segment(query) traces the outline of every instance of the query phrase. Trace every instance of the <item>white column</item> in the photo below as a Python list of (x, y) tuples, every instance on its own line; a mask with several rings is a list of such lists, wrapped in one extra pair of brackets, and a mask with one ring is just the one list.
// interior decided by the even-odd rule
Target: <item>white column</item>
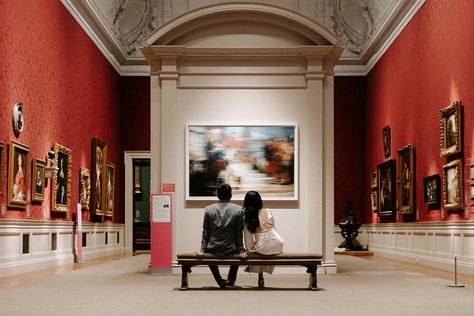
[(324, 190), (323, 194), (324, 200), (323, 212), (324, 228), (324, 239), (323, 243), (324, 247), (323, 251), (324, 259), (323, 266), (325, 266), (327, 273), (337, 273), (337, 268), (334, 256), (334, 79), (333, 72), (325, 76), (323, 88), (323, 103), (324, 123), (323, 121), (324, 137), (323, 141), (324, 143), (324, 168), (323, 166), (324, 174)]
[(305, 190), (307, 213), (307, 251), (319, 253), (323, 254), (323, 219), (322, 215), (324, 211), (323, 196), (323, 161), (324, 157), (323, 152), (323, 102), (322, 98), (323, 92), (323, 86), (322, 82), (323, 76), (320, 72), (316, 74), (315, 69), (319, 68), (320, 60), (312, 59), (308, 59), (307, 86), (308, 117), (307, 128), (307, 155), (306, 159), (307, 163), (307, 181)]
[(177, 128), (177, 83), (178, 75), (176, 63), (178, 59), (174, 56), (162, 59), (162, 73), (160, 74), (162, 93), (162, 109), (161, 125), (162, 135), (161, 139), (162, 147), (166, 149), (162, 153), (161, 178), (162, 183), (176, 183), (176, 171), (178, 167)]

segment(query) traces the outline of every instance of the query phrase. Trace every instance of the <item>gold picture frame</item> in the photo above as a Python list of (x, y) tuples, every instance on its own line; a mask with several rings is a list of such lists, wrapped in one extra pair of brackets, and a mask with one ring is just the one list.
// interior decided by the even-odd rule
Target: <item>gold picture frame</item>
[(11, 141), (9, 149), (8, 174), (8, 186), (7, 190), (8, 194), (7, 201), (7, 206), (11, 208), (22, 209), (26, 209), (27, 202), (28, 166), (29, 166), (28, 162), (29, 148), (28, 146), (12, 140)]
[(44, 199), (45, 176), (45, 169), (46, 163), (44, 159), (35, 158), (32, 162), (32, 181), (31, 186), (32, 194), (32, 202), (42, 202)]
[(377, 210), (380, 216), (395, 216), (396, 194), (395, 196), (396, 186), (395, 176), (396, 168), (395, 159), (391, 159), (377, 166), (377, 177), (378, 181), (377, 192)]
[(440, 156), (442, 157), (447, 156), (461, 152), (462, 148), (462, 129), (461, 110), (461, 106), (459, 101), (454, 101), (447, 107), (441, 110), (440, 111)]
[(90, 174), (89, 169), (85, 168), (80, 168), (80, 173), (79, 190), (80, 198), (81, 210), (85, 210), (89, 209), (90, 201), (90, 195), (91, 187)]
[(93, 215), (105, 215), (106, 203), (105, 204), (106, 194), (106, 181), (107, 159), (107, 144), (101, 140), (97, 138), (92, 138), (92, 147), (91, 180), (91, 211)]
[(109, 162), (107, 164), (107, 175), (106, 204), (106, 210), (105, 215), (108, 216), (113, 216), (114, 212), (114, 192), (115, 170), (115, 165)]
[(371, 179), (370, 177), (371, 183), (371, 187), (372, 189), (376, 189), (377, 187), (377, 171), (375, 171), (371, 173)]
[(71, 185), (72, 163), (72, 151), (68, 148), (55, 142), (54, 147), (54, 166), (59, 167), (58, 172), (53, 174), (52, 181), (52, 189), (51, 210), (57, 212), (69, 212), (71, 208)]
[(398, 199), (397, 197), (398, 205), (398, 214), (413, 214), (414, 210), (415, 186), (415, 149), (412, 144), (408, 144), (408, 145), (398, 150)]
[(391, 155), (391, 129), (389, 125), (386, 125), (382, 130), (382, 137), (383, 145), (384, 157), (387, 158)]
[(443, 180), (442, 184), (443, 188), (442, 190), (443, 194), (443, 201), (445, 209), (449, 211), (463, 210), (464, 206), (464, 189), (463, 178), (463, 163), (462, 159), (458, 159), (448, 163), (443, 166)]

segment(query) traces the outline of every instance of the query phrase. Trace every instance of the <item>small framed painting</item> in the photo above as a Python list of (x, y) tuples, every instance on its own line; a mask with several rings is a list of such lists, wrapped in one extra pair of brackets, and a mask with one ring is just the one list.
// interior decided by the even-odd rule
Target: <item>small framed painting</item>
[(383, 146), (384, 156), (386, 158), (390, 156), (391, 154), (391, 130), (389, 126), (388, 125), (383, 128), (382, 133)]
[(94, 138), (92, 141), (92, 153), (91, 176), (91, 210), (92, 214), (97, 215), (105, 215), (105, 210), (106, 206), (105, 199), (106, 173), (107, 163), (107, 144), (98, 138)]
[(398, 210), (399, 214), (411, 214), (414, 212), (415, 184), (415, 148), (410, 144), (398, 150), (398, 169), (399, 173), (398, 177), (399, 181), (398, 194)]
[(107, 177), (106, 204), (106, 211), (105, 215), (108, 216), (113, 216), (114, 212), (114, 188), (115, 172), (115, 168), (114, 164), (110, 163), (107, 163)]
[(436, 174), (424, 178), (423, 180), (424, 186), (424, 203), (427, 204), (435, 204), (439, 203), (440, 191), (440, 178), (438, 174)]
[(378, 194), (378, 205), (377, 209), (380, 216), (390, 216), (395, 215), (395, 200), (396, 198), (395, 193), (396, 189), (395, 172), (396, 172), (395, 159), (390, 160), (378, 165), (377, 171), (378, 185), (377, 190)]
[(54, 165), (58, 168), (58, 172), (52, 176), (52, 189), (51, 210), (58, 212), (69, 212), (71, 208), (71, 184), (72, 162), (72, 151), (68, 148), (62, 145), (56, 143), (54, 146)]
[(455, 101), (444, 109), (440, 110), (440, 126), (441, 130), (440, 137), (440, 154), (443, 158), (443, 156), (447, 156), (461, 152), (462, 148), (461, 141), (462, 136), (461, 115), (461, 109), (460, 102)]
[(377, 187), (377, 173), (376, 171), (371, 173), (371, 187), (372, 189), (376, 189)]
[(464, 201), (463, 178), (463, 163), (461, 159), (457, 159), (448, 163), (443, 166), (443, 198), (444, 206), (448, 211), (452, 211), (461, 210), (464, 208)]
[(28, 164), (29, 147), (27, 146), (12, 140), (10, 145), (9, 152), (8, 177), (8, 193), (7, 204), (9, 208), (26, 209), (27, 201), (27, 194)]
[(33, 166), (32, 167), (32, 202), (41, 202), (44, 200), (45, 168), (46, 164), (45, 160), (35, 158), (32, 162)]
[(371, 205), (372, 211), (377, 212), (377, 201), (378, 203), (377, 195), (377, 191), (372, 191), (371, 194)]
[(90, 174), (89, 169), (85, 168), (80, 168), (80, 181), (79, 185), (80, 199), (81, 209), (85, 210), (89, 209), (90, 199), (90, 191), (91, 187), (90, 182)]

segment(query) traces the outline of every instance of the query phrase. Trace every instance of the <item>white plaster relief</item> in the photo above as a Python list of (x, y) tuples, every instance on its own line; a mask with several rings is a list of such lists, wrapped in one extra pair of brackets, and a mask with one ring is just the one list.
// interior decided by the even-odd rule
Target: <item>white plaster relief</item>
[[(394, 3), (397, 3), (402, 0), (280, 0), (263, 0), (258, 3), (282, 7), (299, 13), (322, 25), (337, 35), (341, 42), (341, 46), (347, 49), (342, 56), (358, 56), (363, 52), (372, 37), (382, 25)], [(106, 0), (90, 0), (91, 8), (102, 21), (102, 25), (107, 26), (108, 30), (117, 40), (128, 57), (143, 57), (138, 48), (144, 46), (144, 38), (151, 32), (177, 16), (194, 9), (209, 5), (236, 2), (231, 0)]]

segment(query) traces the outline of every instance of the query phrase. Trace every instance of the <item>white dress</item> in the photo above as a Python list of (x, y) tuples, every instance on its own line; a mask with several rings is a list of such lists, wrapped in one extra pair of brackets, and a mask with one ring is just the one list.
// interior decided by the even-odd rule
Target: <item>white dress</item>
[[(246, 249), (250, 252), (254, 252), (265, 255), (273, 255), (281, 253), (283, 250), (284, 240), (275, 229), (274, 217), (268, 209), (261, 209), (259, 212), (259, 220), (261, 224), (257, 229), (255, 233), (251, 233), (244, 224), (244, 233)], [(259, 273), (265, 272), (270, 274), (274, 271), (274, 266), (250, 266), (244, 271)]]

